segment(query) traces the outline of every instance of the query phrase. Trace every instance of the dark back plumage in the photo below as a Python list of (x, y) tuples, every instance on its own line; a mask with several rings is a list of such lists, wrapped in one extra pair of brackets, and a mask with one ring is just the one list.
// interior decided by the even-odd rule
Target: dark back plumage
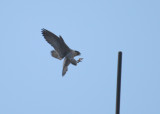
[(51, 32), (45, 29), (42, 29), (42, 33), (47, 42), (52, 45), (62, 59), (63, 58), (70, 52), (70, 49), (66, 44), (61, 36), (59, 36), (59, 37), (54, 34)]

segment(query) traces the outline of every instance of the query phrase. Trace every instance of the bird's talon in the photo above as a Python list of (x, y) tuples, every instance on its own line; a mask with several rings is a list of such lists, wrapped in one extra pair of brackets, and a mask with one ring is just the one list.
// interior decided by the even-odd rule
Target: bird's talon
[(77, 61), (78, 63), (83, 61), (81, 60), (84, 58), (79, 58)]

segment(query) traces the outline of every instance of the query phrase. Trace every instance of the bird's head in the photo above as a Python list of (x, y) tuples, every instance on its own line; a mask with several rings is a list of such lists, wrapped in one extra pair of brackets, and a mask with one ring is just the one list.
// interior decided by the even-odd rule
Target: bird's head
[(77, 56), (81, 54), (79, 51), (75, 51), (76, 56)]

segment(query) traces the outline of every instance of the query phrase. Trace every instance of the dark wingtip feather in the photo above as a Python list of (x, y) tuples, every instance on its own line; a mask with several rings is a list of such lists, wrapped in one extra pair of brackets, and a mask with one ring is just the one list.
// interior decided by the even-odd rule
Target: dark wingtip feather
[(46, 29), (42, 28), (41, 30), (42, 34), (46, 31), (48, 31)]
[(49, 33), (52, 33), (46, 29), (42, 28), (41, 31), (41, 32), (44, 37), (47, 36), (48, 36)]
[(43, 28), (42, 27), (41, 32), (44, 36), (45, 29)]

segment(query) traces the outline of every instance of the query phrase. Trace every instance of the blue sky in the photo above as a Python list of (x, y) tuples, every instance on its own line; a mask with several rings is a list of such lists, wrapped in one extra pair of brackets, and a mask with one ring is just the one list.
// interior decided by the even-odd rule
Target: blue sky
[[(1, 34), (0, 41), (0, 70), (0, 114), (115, 114), (117, 60), (118, 50), (123, 52), (122, 74), (121, 103), (121, 114), (159, 114), (160, 91), (160, 72), (159, 68), (160, 60), (160, 44), (160, 17), (159, 13), (160, 9), (160, 0), (78, 0), (47, 0), (43, 1), (37, 0), (30, 0), (24, 1), (16, 0), (12, 1), (6, 0), (1, 0), (0, 7), (0, 12), (1, 16), (0, 27)], [(50, 52), (53, 48), (45, 41), (41, 34), (41, 28), (45, 28), (53, 32), (58, 35), (61, 35), (70, 48), (78, 50), (82, 53), (80, 57), (84, 58), (84, 60), (76, 66), (70, 65), (67, 74), (62, 78), (61, 74), (63, 61), (59, 61), (51, 57)]]

